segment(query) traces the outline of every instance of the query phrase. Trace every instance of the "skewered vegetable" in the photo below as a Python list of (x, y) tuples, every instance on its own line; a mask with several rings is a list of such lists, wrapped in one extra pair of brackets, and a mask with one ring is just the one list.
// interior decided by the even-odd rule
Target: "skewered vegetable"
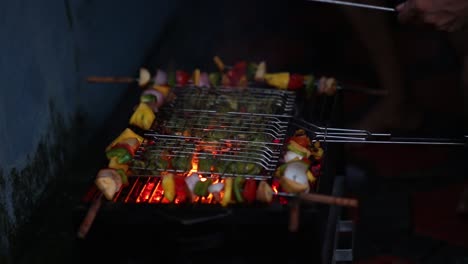
[(185, 178), (185, 181), (189, 190), (193, 193), (196, 183), (201, 180), (200, 179), (198, 174), (195, 173)]
[(176, 193), (176, 185), (174, 179), (174, 174), (170, 173), (166, 173), (168, 174), (163, 175), (162, 182), (162, 187), (164, 191), (164, 197), (171, 202), (174, 200)]
[(185, 177), (180, 177), (176, 176), (174, 179), (175, 183), (176, 195), (177, 199), (181, 202), (185, 202), (191, 199), (191, 193), (185, 181)]
[(168, 79), (167, 74), (165, 71), (158, 69), (155, 75), (154, 80), (154, 84), (157, 85), (166, 85), (168, 83)]
[(222, 182), (218, 182), (218, 183), (213, 184), (208, 187), (208, 192), (212, 194), (216, 201), (220, 202), (221, 200), (220, 194), (221, 192), (224, 188), (224, 184)]
[(169, 86), (165, 85), (156, 85), (152, 87), (154, 88), (153, 89), (159, 92), (163, 95), (163, 101), (167, 101), (167, 99), (169, 96), (171, 92), (171, 88)]
[(116, 158), (117, 163), (122, 164), (129, 162), (133, 157), (140, 144), (138, 140), (135, 138), (128, 138), (126, 139), (121, 141), (117, 143), (110, 149), (106, 151), (106, 155), (109, 160), (113, 158)]
[(261, 181), (259, 184), (256, 194), (256, 199), (261, 202), (267, 203), (271, 203), (273, 198), (273, 190), (269, 184), (265, 181)]
[(222, 61), (219, 56), (215, 56), (213, 59), (220, 72), (224, 72), (225, 67), (223, 62)]
[(199, 85), (201, 87), (210, 87), (210, 79), (208, 75), (209, 74), (205, 72), (201, 72), (200, 74)]
[(192, 166), (192, 164), (191, 157), (185, 156), (175, 156), (171, 161), (172, 168), (175, 170), (186, 171), (190, 170)]
[(182, 86), (183, 86), (187, 85), (190, 79), (190, 75), (186, 72), (181, 70), (177, 70), (179, 71), (176, 71), (176, 81), (177, 85)]
[(123, 132), (106, 147), (106, 151), (109, 150), (118, 143), (125, 140), (132, 138), (136, 138), (140, 144), (143, 142), (143, 137), (142, 137), (129, 128), (126, 128)]
[(195, 69), (192, 76), (193, 82), (194, 85), (198, 87), (200, 87), (200, 73), (201, 75), (200, 69), (196, 68), (198, 69)]
[(333, 95), (336, 93), (337, 89), (337, 83), (335, 79), (333, 78), (321, 77), (318, 84), (318, 93), (320, 94)]
[(116, 192), (118, 192), (122, 186), (122, 181), (121, 177), (117, 172), (116, 170), (112, 169), (101, 169), (98, 173), (95, 180), (95, 183), (98, 188), (103, 194), (107, 200), (112, 200)]
[(287, 192), (294, 193), (298, 193), (305, 192), (309, 190), (309, 184), (307, 174), (309, 164), (302, 161), (295, 161), (288, 163), (284, 171), (284, 173), (280, 179), (280, 184), (283, 189)]
[(245, 200), (244, 199), (242, 195), (242, 191), (244, 182), (245, 182), (245, 178), (243, 177), (236, 177), (234, 181), (234, 185), (233, 187), (234, 193), (236, 200), (237, 201), (241, 203)]
[(224, 194), (221, 201), (221, 205), (224, 207), (225, 207), (231, 202), (232, 192), (233, 183), (233, 179), (229, 177), (225, 179)]
[(219, 73), (215, 72), (209, 74), (209, 78), (211, 85), (215, 87), (220, 85), (221, 79), (221, 75)]
[(140, 87), (146, 86), (150, 81), (151, 79), (151, 75), (149, 71), (145, 68), (140, 68), (139, 73), (138, 83)]
[(243, 192), (243, 196), (247, 203), (252, 203), (256, 200), (257, 184), (256, 180), (252, 179), (247, 179), (245, 182)]
[(130, 124), (138, 127), (144, 130), (149, 130), (155, 119), (155, 115), (153, 111), (148, 105), (144, 103), (140, 103), (130, 119)]
[(282, 72), (278, 73), (266, 73), (264, 76), (265, 81), (267, 84), (272, 86), (276, 88), (284, 90), (288, 88), (288, 87), (290, 76), (289, 72)]
[(108, 166), (109, 168), (118, 170), (120, 169), (124, 171), (126, 174), (127, 170), (128, 172), (129, 166), (128, 164), (124, 164), (118, 163), (118, 157), (112, 157), (109, 162)]
[(263, 82), (265, 78), (266, 70), (266, 62), (262, 61), (263, 62), (260, 62), (257, 68), (254, 79), (259, 82)]
[(212, 184), (212, 180), (210, 179), (205, 179), (204, 181), (202, 180), (198, 181), (195, 185), (194, 190), (194, 194), (199, 196), (204, 197), (208, 196), (209, 192), (208, 191), (208, 187)]
[(153, 112), (157, 112), (158, 109), (163, 105), (165, 100), (163, 94), (155, 89), (150, 88), (145, 90), (142, 94), (140, 98), (140, 102), (146, 103), (152, 108)]

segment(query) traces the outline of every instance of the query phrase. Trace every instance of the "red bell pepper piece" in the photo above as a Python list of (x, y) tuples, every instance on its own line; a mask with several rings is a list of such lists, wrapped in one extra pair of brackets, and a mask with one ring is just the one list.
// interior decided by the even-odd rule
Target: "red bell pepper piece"
[(177, 70), (176, 73), (176, 83), (180, 86), (185, 86), (188, 82), (190, 78), (190, 75), (186, 72), (181, 70)]
[(247, 179), (244, 185), (243, 196), (247, 203), (252, 203), (256, 200), (256, 196), (257, 186), (256, 180), (252, 179)]
[(304, 85), (304, 76), (299, 74), (291, 74), (290, 77), (288, 84), (288, 90), (296, 90), (302, 88)]
[(228, 80), (229, 78), (230, 85), (235, 86), (237, 86), (243, 76), (246, 76), (247, 72), (247, 62), (243, 61), (240, 61), (233, 66), (233, 68), (228, 71), (227, 74)]
[(176, 194), (177, 200), (178, 198), (180, 202), (184, 202), (187, 201), (189, 192), (188, 188), (186, 184), (185, 179), (184, 177), (175, 177), (174, 182), (175, 182)]

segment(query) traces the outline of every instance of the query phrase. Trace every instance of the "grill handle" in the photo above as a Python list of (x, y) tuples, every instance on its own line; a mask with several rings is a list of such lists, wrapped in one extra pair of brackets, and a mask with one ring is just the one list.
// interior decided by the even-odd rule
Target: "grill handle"
[(83, 239), (85, 238), (90, 229), (99, 210), (101, 206), (102, 202), (102, 197), (103, 197), (102, 193), (100, 193), (97, 199), (94, 200), (88, 210), (86, 215), (81, 224), (77, 233), (78, 238)]
[(291, 124), (296, 127), (304, 130), (312, 134), (313, 139), (324, 142), (337, 143), (383, 144), (395, 144), (418, 145), (434, 145), (457, 146), (468, 146), (468, 135), (456, 138), (444, 138), (422, 137), (402, 137), (400, 136), (396, 137), (389, 133), (374, 133), (364, 130), (339, 128), (323, 127), (316, 125), (299, 118), (293, 118)]
[(349, 198), (344, 198), (326, 195), (321, 194), (309, 193), (305, 193), (298, 196), (303, 201), (319, 203), (327, 204), (332, 205), (336, 205), (346, 207), (353, 207), (355, 208), (359, 206), (358, 200), (357, 199)]

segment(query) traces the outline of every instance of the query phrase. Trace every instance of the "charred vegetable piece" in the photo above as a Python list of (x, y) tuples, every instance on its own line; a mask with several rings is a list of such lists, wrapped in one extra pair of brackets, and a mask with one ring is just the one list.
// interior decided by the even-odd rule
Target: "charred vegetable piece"
[(168, 160), (161, 158), (159, 158), (155, 160), (155, 165), (157, 169), (162, 170), (167, 170), (169, 166), (169, 164)]
[(171, 161), (172, 165), (173, 170), (189, 171), (192, 167), (191, 157), (185, 156), (176, 156), (178, 157), (174, 157)]
[(214, 163), (214, 160), (210, 158), (206, 157), (208, 158), (200, 158), (198, 162), (198, 171), (205, 172), (209, 172), (211, 171), (211, 167)]

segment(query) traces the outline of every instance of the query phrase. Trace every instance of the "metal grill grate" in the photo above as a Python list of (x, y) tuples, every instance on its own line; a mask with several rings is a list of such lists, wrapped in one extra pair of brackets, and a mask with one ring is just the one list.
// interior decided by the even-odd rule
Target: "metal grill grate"
[(244, 176), (259, 179), (266, 179), (271, 178), (279, 162), (282, 146), (288, 132), (288, 126), (294, 109), (295, 93), (290, 91), (250, 88), (248, 90), (235, 88), (220, 88), (213, 89), (189, 87), (175, 88), (176, 99), (173, 103), (162, 108), (158, 115), (158, 119), (153, 126), (153, 130), (145, 134), (146, 138), (138, 150), (132, 163), (131, 170), (132, 176), (160, 176), (161, 172), (166, 171), (188, 174), (196, 162), (197, 166), (197, 173), (202, 174), (206, 177)]

